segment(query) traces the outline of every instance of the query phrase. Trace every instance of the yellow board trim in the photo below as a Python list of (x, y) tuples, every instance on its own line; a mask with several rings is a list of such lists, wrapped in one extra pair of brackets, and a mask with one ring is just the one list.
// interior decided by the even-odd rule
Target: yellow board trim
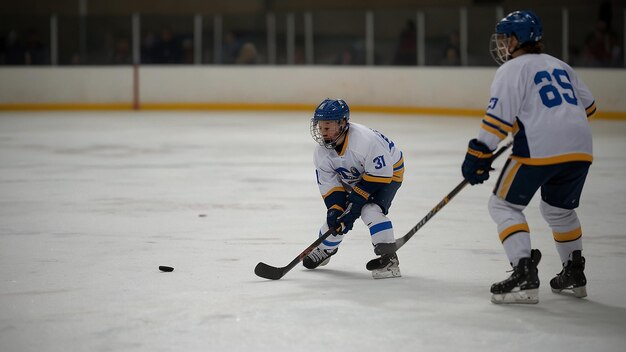
[(133, 110), (133, 103), (56, 103), (45, 103), (31, 104), (27, 103), (9, 104), (0, 104), (0, 111), (80, 111), (87, 110), (104, 111), (127, 110)]
[[(305, 111), (312, 112), (315, 108), (314, 104), (255, 103), (200, 103), (196, 102), (182, 103), (171, 102), (167, 103), (142, 102), (138, 108), (142, 110), (216, 110), (239, 111)], [(373, 113), (404, 114), (411, 115), (438, 115), (465, 116), (475, 118), (484, 115), (484, 109), (449, 108), (441, 107), (392, 106), (355, 105), (350, 107), (352, 112)], [(64, 103), (0, 103), (0, 111), (33, 111), (66, 110), (134, 110), (133, 102), (123, 103), (84, 103), (66, 102)], [(626, 111), (598, 111), (593, 115), (595, 119), (626, 120)]]

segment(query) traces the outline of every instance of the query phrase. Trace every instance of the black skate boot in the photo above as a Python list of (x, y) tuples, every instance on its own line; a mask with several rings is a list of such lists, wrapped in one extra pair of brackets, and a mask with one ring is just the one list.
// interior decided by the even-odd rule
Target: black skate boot
[(540, 283), (538, 276), (537, 266), (541, 258), (540, 250), (532, 249), (530, 258), (521, 258), (517, 266), (513, 268), (513, 272), (510, 277), (503, 281), (495, 283), (491, 286), (492, 297), (491, 301), (496, 304), (524, 303), (529, 304), (538, 303), (538, 290)]
[(328, 249), (323, 250), (319, 248), (316, 248), (308, 254), (303, 260), (303, 264), (306, 268), (310, 269), (314, 269), (318, 267), (318, 266), (322, 266), (327, 265), (329, 261), (331, 256), (337, 253), (338, 247), (332, 250)]
[(379, 257), (369, 261), (366, 265), (366, 269), (372, 272), (373, 279), (379, 279), (396, 277), (400, 277), (401, 275), (399, 267), (399, 261), (396, 252), (389, 254), (384, 254)]
[(587, 296), (586, 287), (586, 278), (584, 273), (585, 263), (585, 259), (581, 254), (581, 250), (577, 250), (571, 253), (571, 260), (568, 260), (559, 274), (550, 281), (550, 285), (553, 293), (559, 293), (570, 294), (578, 298), (582, 298)]

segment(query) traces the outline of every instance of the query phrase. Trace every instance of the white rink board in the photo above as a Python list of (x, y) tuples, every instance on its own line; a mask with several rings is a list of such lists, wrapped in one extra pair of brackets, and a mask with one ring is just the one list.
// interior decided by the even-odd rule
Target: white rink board
[[(534, 246), (542, 250), (540, 304), (527, 306), (497, 306), (490, 303), (489, 285), (508, 276), (508, 264), (485, 206), (496, 175), (484, 185), (466, 188), (398, 251), (403, 278), (374, 281), (364, 266), (374, 256), (365, 225), (358, 223), (328, 265), (312, 272), (298, 266), (277, 282), (257, 278), (252, 270), (259, 261), (283, 267), (313, 241), (324, 218), (324, 207), (315, 183), (308, 113), (57, 113), (0, 113), (0, 351), (322, 351), (481, 351), (499, 349), (509, 351), (621, 351), (626, 341), (626, 236), (625, 229), (626, 122), (601, 120), (593, 122), (595, 158), (578, 212), (583, 226), (589, 298), (581, 300), (551, 294), (548, 281), (561, 268), (549, 229), (540, 216), (535, 198), (526, 212)], [(467, 143), (478, 131), (479, 119), (353, 114), (352, 120), (380, 130), (405, 152), (406, 178), (389, 214), (399, 236), (412, 227), (461, 180), (460, 167)], [(159, 273), (159, 264), (176, 267), (173, 273)]]
[[(139, 67), (137, 84), (138, 100), (141, 104), (179, 104), (183, 106), (197, 104), (308, 104), (314, 106), (324, 97), (344, 97), (353, 107), (366, 106), (400, 108), (426, 108), (476, 110), (479, 117), (489, 101), (489, 87), (496, 71), (495, 67), (425, 67), (409, 68), (387, 67), (277, 66), (168, 66), (148, 65)], [(66, 108), (82, 104), (126, 104), (130, 107), (134, 100), (133, 67), (96, 66), (92, 67), (68, 67), (0, 68), (0, 106), (15, 104), (59, 104)], [(626, 69), (576, 69), (578, 73), (594, 94), (599, 112), (618, 113), (621, 117), (626, 111)]]

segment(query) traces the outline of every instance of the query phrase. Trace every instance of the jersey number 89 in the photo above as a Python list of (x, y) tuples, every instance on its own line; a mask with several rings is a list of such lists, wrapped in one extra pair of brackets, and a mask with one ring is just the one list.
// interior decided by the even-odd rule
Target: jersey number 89
[[(566, 71), (561, 69), (554, 69), (551, 76), (548, 71), (541, 71), (537, 72), (534, 78), (534, 82), (537, 86), (545, 80), (550, 83), (540, 88), (539, 94), (543, 103), (546, 107), (551, 108), (562, 104), (563, 100), (572, 105), (577, 105), (578, 101), (575, 95), (574, 90), (569, 77)], [(557, 87), (552, 84), (553, 80), (553, 77), (555, 82), (566, 92), (561, 93)]]

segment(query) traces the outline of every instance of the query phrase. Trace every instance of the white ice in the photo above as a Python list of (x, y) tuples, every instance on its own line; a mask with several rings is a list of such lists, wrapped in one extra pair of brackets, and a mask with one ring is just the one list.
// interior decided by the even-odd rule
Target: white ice
[[(623, 351), (626, 343), (626, 121), (593, 121), (595, 157), (578, 212), (583, 226), (589, 297), (581, 299), (552, 294), (548, 282), (561, 268), (549, 229), (538, 212), (537, 195), (526, 211), (534, 247), (542, 249), (540, 301), (537, 305), (500, 306), (490, 303), (489, 285), (508, 277), (510, 267), (485, 206), (498, 171), (483, 185), (465, 188), (399, 251), (402, 279), (373, 280), (364, 264), (374, 256), (366, 226), (358, 223), (327, 266), (310, 272), (299, 265), (278, 282), (255, 277), (253, 270), (258, 261), (283, 267), (315, 240), (325, 212), (315, 181), (312, 154), (315, 143), (309, 135), (309, 113), (155, 112), (66, 112), (10, 113), (0, 113), (0, 351), (569, 351)], [(468, 140), (478, 132), (478, 118), (383, 115), (353, 112), (351, 119), (382, 131), (403, 150), (406, 162), (405, 180), (390, 213), (398, 237), (406, 233), (461, 180), (460, 167)], [(176, 267), (173, 273), (158, 272), (159, 264)]]

